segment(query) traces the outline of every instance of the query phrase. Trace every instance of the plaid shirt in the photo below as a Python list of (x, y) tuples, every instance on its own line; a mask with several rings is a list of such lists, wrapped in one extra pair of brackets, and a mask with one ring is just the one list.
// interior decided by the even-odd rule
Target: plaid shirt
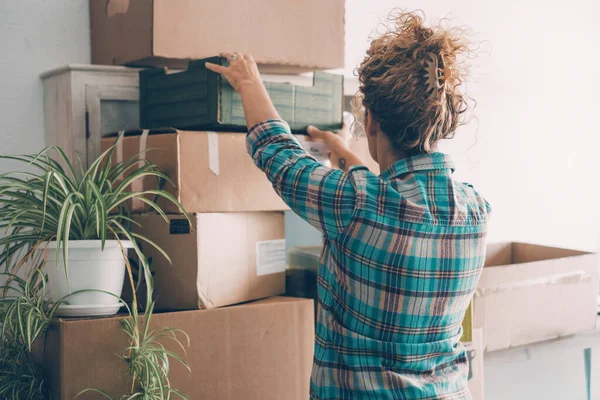
[(490, 210), (488, 203), (469, 185), (456, 182), (451, 178), (453, 166), (448, 156), (438, 153), (417, 156), (399, 161), (378, 176), (362, 166), (353, 166), (348, 173), (323, 166), (306, 154), (283, 121), (272, 120), (258, 124), (250, 131), (247, 141), (248, 149), (258, 167), (265, 171), (277, 192), (297, 214), (324, 233), (325, 241), (318, 274), (319, 307), (313, 371), (310, 392), (313, 399), (471, 399), (467, 383), (468, 366), (465, 351), (460, 342), (462, 320), (478, 281), (485, 256), (486, 224)]

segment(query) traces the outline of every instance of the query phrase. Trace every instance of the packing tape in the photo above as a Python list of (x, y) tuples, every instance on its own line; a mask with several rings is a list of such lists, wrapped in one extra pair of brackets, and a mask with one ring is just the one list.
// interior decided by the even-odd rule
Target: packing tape
[(208, 146), (209, 168), (215, 175), (219, 176), (220, 173), (219, 168), (219, 149), (218, 134), (215, 132), (208, 132)]
[[(138, 168), (143, 167), (146, 156), (147, 141), (149, 130), (143, 130), (139, 142), (139, 155)], [(133, 181), (131, 187), (132, 192), (136, 192), (144, 190), (143, 183), (144, 178), (140, 178)], [(138, 199), (134, 198), (132, 200), (132, 206), (133, 210), (137, 210), (143, 208), (144, 203)]]
[(540, 287), (552, 285), (569, 284), (577, 284), (592, 281), (593, 277), (591, 274), (581, 270), (571, 272), (551, 275), (538, 278), (503, 284), (487, 288), (477, 288), (475, 292), (475, 296), (480, 297), (498, 293), (507, 292), (539, 286)]

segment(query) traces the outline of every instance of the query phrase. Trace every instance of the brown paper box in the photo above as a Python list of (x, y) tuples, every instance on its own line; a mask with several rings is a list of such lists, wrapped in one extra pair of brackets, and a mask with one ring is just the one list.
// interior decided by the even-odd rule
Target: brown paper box
[[(152, 259), (151, 268), (154, 272), (154, 280), (157, 310), (184, 310), (221, 307), (285, 293), (285, 260), (284, 215), (278, 211), (257, 213), (227, 213), (193, 214), (191, 227), (183, 215), (169, 215), (169, 224), (159, 215), (141, 215), (133, 217), (141, 226), (133, 229), (162, 247), (172, 260), (172, 265), (155, 249), (142, 242), (144, 254)], [(267, 245), (267, 254), (263, 253)]]
[[(247, 152), (245, 134), (183, 131), (168, 129), (150, 131), (144, 145), (138, 130), (138, 135), (124, 137), (119, 144), (122, 148), (122, 160), (126, 160), (145, 149), (153, 149), (145, 152), (146, 159), (157, 165), (158, 169), (169, 177), (176, 187), (167, 183), (164, 187), (180, 201), (186, 211), (190, 213), (215, 212), (282, 211), (289, 209), (276, 193), (263, 172), (258, 169)], [(159, 199), (159, 204), (167, 213), (179, 213), (178, 209), (171, 203)], [(137, 190), (156, 189), (156, 179), (146, 178), (143, 182), (143, 187), (133, 188)], [(115, 141), (114, 137), (101, 139), (102, 152), (108, 149)], [(133, 206), (135, 212), (148, 211), (148, 206), (142, 202)], [(120, 151), (116, 151), (113, 161), (117, 160)]]
[(598, 255), (584, 252), (522, 243), (501, 243), (488, 245), (486, 261), (474, 299), (474, 327), (483, 327), (486, 350), (492, 351), (560, 337), (595, 328), (597, 313), (598, 275)]
[[(179, 389), (191, 400), (228, 400), (233, 399), (256, 400), (274, 399), (287, 400), (306, 400), (309, 395), (309, 384), (314, 342), (313, 305), (311, 300), (285, 298), (281, 297), (226, 308), (158, 314), (153, 315), (152, 327), (182, 328), (189, 336), (191, 344), (183, 357), (191, 368), (191, 373), (175, 361), (170, 364), (171, 371), (169, 376), (173, 388)], [(119, 398), (130, 388), (126, 365), (117, 357), (124, 354), (129, 339), (121, 329), (122, 316), (102, 319), (58, 319), (50, 328), (45, 346), (44, 362), (54, 399), (71, 400), (83, 389), (92, 387), (107, 390), (114, 398)], [(182, 355), (181, 349), (169, 341), (165, 341), (166, 348)], [(82, 400), (99, 399), (101, 395), (89, 393), (77, 398)]]
[[(120, 141), (121, 151), (116, 151), (113, 162), (117, 161), (119, 152), (122, 160), (127, 160), (145, 149), (152, 149), (144, 153), (144, 157), (156, 165), (160, 171), (166, 174), (175, 185), (165, 184), (164, 188), (178, 199), (186, 211), (191, 213), (216, 212), (285, 211), (290, 210), (277, 194), (263, 172), (258, 169), (247, 152), (246, 147), (245, 135), (240, 133), (224, 133), (181, 131), (173, 129), (150, 130), (145, 142), (141, 141), (141, 131), (131, 131)], [(350, 139), (350, 148), (369, 168), (372, 173), (379, 174), (379, 165), (371, 158), (366, 137)], [(166, 213), (180, 213), (172, 203), (159, 199), (158, 203)], [(141, 186), (134, 188), (136, 190), (156, 189), (156, 179), (146, 178)], [(144, 203), (139, 202), (131, 205), (134, 212), (146, 212), (150, 208)], [(115, 137), (106, 137), (101, 140), (102, 151), (108, 149), (115, 141)]]
[(298, 72), (316, 69), (344, 68), (344, 0), (253, 0), (249, 1), (229, 0), (90, 0), (90, 17), (92, 60), (94, 64), (183, 67), (188, 59), (198, 59), (215, 56), (224, 51), (238, 51), (252, 54), (265, 72)]

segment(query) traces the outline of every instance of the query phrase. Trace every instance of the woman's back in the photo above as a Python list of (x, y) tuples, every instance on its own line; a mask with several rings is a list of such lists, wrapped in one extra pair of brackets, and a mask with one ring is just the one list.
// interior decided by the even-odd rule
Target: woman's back
[(412, 157), (399, 161), (378, 177), (361, 168), (350, 171), (354, 183), (356, 200), (354, 215), (337, 237), (327, 237), (319, 273), (319, 311), (312, 387), (313, 395), (320, 399), (335, 398), (364, 398), (451, 399), (469, 398), (464, 376), (467, 367), (465, 353), (459, 342), (462, 319), (476, 286), (485, 257), (485, 234), (489, 205), (468, 185), (456, 182), (451, 179), (452, 164), (448, 157), (439, 153)]

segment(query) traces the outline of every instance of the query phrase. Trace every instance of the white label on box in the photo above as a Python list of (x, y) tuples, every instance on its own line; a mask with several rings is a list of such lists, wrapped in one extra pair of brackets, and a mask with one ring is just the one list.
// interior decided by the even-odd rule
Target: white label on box
[(285, 239), (277, 240), (261, 241), (256, 243), (256, 266), (257, 276), (286, 272), (286, 243)]

